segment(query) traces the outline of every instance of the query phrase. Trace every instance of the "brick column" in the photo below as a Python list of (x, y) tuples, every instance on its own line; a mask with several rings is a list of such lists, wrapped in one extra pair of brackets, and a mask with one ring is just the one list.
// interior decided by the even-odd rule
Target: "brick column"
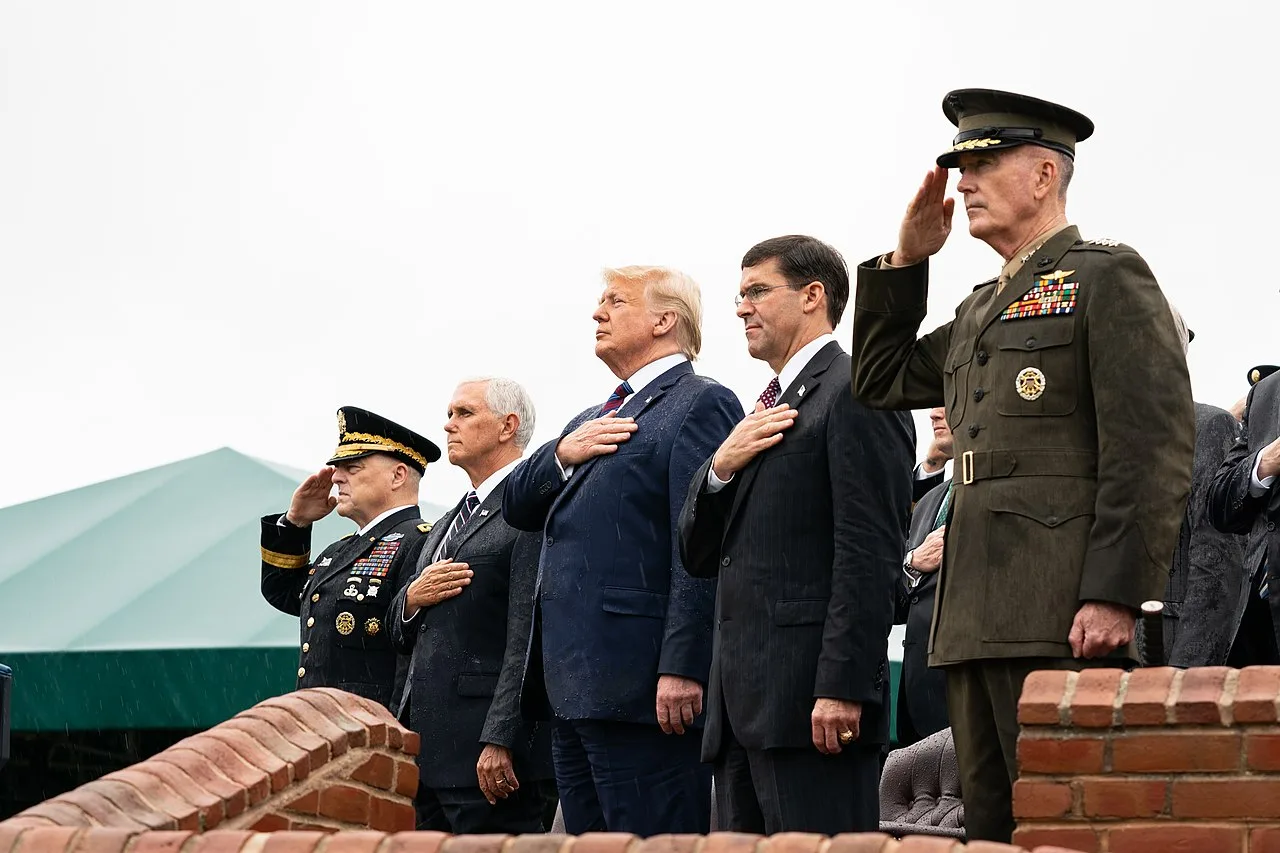
[(1241, 670), (1218, 667), (1177, 670), (1173, 668), (1033, 673), (1026, 682), (1018, 710), (1022, 729), (1018, 746), (1019, 777), (1014, 787), (1015, 844), (1056, 844), (1080, 850), (1114, 853), (1184, 851), (1260, 853), (1280, 850), (1280, 667), (1253, 667)]

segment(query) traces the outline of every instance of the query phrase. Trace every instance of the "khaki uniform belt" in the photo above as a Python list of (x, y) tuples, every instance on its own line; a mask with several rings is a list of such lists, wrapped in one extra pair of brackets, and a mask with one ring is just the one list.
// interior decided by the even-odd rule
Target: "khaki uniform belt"
[(1070, 450), (1022, 450), (1016, 451), (995, 450), (991, 451), (965, 451), (960, 458), (960, 483), (966, 485), (983, 480), (1022, 476), (1066, 476), (1090, 478), (1096, 477), (1097, 467), (1097, 453), (1092, 451)]

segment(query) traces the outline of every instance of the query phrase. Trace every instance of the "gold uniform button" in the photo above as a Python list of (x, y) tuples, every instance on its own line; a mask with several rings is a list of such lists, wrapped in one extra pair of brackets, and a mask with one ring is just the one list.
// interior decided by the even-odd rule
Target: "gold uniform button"
[(301, 648), (304, 653), (310, 652), (309, 651), (309, 643), (304, 643)]
[(313, 627), (315, 622), (315, 621), (314, 617), (309, 617), (307, 621), (307, 627)]
[(303, 678), (306, 671), (304, 667), (299, 667), (298, 672), (298, 678)]
[(314, 593), (311, 598), (312, 603), (317, 602), (318, 602), (320, 597), (318, 593)]

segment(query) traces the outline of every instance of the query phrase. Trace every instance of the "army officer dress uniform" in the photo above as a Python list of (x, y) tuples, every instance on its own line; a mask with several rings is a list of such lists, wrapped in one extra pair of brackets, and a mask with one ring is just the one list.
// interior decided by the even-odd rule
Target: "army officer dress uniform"
[[(1134, 249), (1112, 240), (1083, 240), (1075, 227), (1064, 226), (1006, 264), (1001, 276), (979, 285), (959, 304), (953, 320), (917, 339), (928, 296), (928, 260), (894, 268), (879, 256), (859, 266), (853, 333), (853, 392), (858, 399), (876, 408), (913, 409), (945, 405), (954, 438), (955, 484), (929, 642), (929, 665), (948, 667), (948, 698), (959, 758), (962, 724), (952, 677), (961, 673), (989, 698), (999, 743), (985, 717), (983, 741), (973, 752), (1005, 760), (965, 790), (967, 818), (972, 798), (1009, 787), (996, 773), (1015, 777), (1016, 702), (1024, 675), (1039, 668), (1078, 668), (1107, 661), (1073, 660), (1069, 637), (1077, 610), (1088, 601), (1114, 603), (1136, 610), (1163, 592), (1190, 485), (1195, 425), (1187, 364), (1166, 300), (1146, 263)], [(1033, 143), (1072, 154), (1075, 142), (1092, 132), (1092, 123), (1073, 111), (1023, 96), (969, 89), (949, 95), (943, 110), (961, 128), (953, 149), (937, 161), (952, 168), (958, 151)], [(1113, 653), (1112, 666), (1138, 659), (1132, 644)]]
[[(311, 527), (292, 526), (281, 513), (261, 518), (262, 595), (276, 609), (300, 617), (300, 650), (296, 687), (333, 687), (377, 701), (394, 712), (401, 697), (409, 659), (396, 653), (391, 644), (387, 613), (397, 593), (413, 579), (417, 560), (431, 525), (423, 521), (416, 505), (395, 510), (375, 521), (371, 529), (339, 539), (313, 559), (311, 553)], [(390, 454), (422, 471), (441, 451), (429, 441), (385, 419), (353, 407), (343, 407), (339, 419), (340, 440), (330, 465), (376, 452)]]

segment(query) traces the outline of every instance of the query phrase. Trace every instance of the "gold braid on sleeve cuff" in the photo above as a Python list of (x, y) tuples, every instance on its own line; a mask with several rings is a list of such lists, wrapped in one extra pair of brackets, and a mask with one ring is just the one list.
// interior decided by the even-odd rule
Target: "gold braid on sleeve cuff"
[(285, 554), (261, 548), (261, 557), (263, 562), (275, 567), (283, 569), (296, 569), (308, 565), (310, 561), (310, 551), (300, 555)]

